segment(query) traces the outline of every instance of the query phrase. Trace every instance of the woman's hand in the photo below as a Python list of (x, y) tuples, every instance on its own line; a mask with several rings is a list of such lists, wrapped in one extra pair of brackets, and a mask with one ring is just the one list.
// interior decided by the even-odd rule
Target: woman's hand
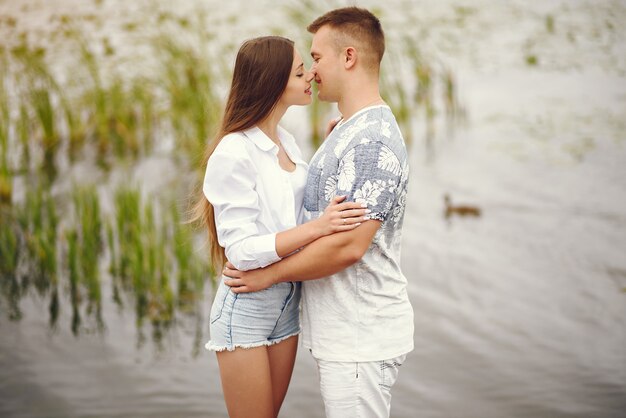
[(325, 138), (328, 137), (337, 124), (342, 120), (342, 116), (339, 116), (339, 117), (332, 119), (328, 122), (325, 133)]
[(324, 211), (322, 216), (311, 222), (317, 222), (321, 236), (329, 235), (337, 232), (348, 231), (356, 228), (363, 222), (370, 218), (366, 215), (372, 211), (367, 209), (365, 204), (354, 202), (347, 202), (341, 203), (347, 196), (335, 196), (331, 201)]
[(229, 262), (227, 262), (224, 267), (222, 273), (226, 277), (224, 281), (225, 284), (231, 287), (233, 293), (245, 293), (258, 291), (266, 289), (275, 284), (273, 281), (274, 276), (270, 274), (267, 274), (266, 270), (262, 268), (253, 270), (243, 271), (236, 270), (236, 267)]

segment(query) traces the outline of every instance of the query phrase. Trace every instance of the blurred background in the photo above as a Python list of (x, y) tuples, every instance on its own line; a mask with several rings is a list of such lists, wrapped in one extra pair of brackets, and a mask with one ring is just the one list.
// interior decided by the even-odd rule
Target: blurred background
[[(388, 39), (381, 85), (404, 133), (411, 161), (410, 189), (403, 235), (403, 267), (415, 313), (415, 348), (403, 366), (394, 391), (393, 418), (624, 417), (626, 405), (626, 1), (552, 0), (541, 2), (483, 0), (403, 1), (242, 1), (0, 0), (0, 417), (226, 417), (215, 356), (204, 350), (214, 283), (203, 231), (184, 223), (191, 197), (202, 179), (201, 158), (206, 141), (216, 130), (238, 47), (246, 38), (276, 33), (293, 39), (308, 66), (310, 38), (304, 27), (322, 12), (350, 4), (369, 8), (380, 17)], [(324, 417), (315, 366), (308, 353), (301, 350), (281, 417)], [(291, 108), (281, 124), (294, 134), (308, 159), (315, 151), (327, 120), (337, 115), (336, 107), (315, 101), (309, 108)]]

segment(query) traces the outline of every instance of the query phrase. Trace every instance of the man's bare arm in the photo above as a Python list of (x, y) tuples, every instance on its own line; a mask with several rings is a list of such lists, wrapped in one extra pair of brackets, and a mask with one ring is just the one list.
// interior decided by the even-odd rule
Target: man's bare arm
[(338, 272), (346, 268), (360, 260), (369, 247), (382, 222), (375, 220), (370, 220), (351, 231), (343, 232), (323, 237), (313, 242), (297, 253), (265, 268), (243, 272), (225, 267), (224, 275), (234, 278), (224, 282), (232, 288), (235, 293), (256, 291), (264, 289), (276, 283), (288, 281), (302, 281), (322, 278)]

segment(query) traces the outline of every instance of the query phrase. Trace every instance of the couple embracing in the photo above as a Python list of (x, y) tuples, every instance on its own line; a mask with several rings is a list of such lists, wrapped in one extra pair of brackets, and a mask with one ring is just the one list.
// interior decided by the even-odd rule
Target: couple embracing
[[(409, 172), (405, 144), (394, 116), (379, 94), (379, 70), (385, 47), (384, 34), (379, 20), (366, 9), (351, 7), (332, 10), (312, 22), (307, 29), (314, 35), (310, 51), (314, 63), (308, 71), (292, 41), (275, 35), (245, 41), (238, 53), (220, 131), (206, 150), (206, 171), (201, 195), (196, 206), (196, 216), (208, 225), (212, 262), (222, 273), (210, 312), (210, 340), (205, 347), (216, 352), (227, 409), (231, 417), (277, 417), (291, 378), (301, 329), (301, 343), (315, 358), (327, 418), (389, 417), (392, 387), (407, 353), (413, 349), (413, 312), (407, 293), (407, 281), (400, 269), (400, 247)], [(312, 82), (317, 83), (319, 100), (337, 103), (341, 117), (330, 122), (327, 137), (308, 164), (303, 159), (294, 137), (277, 124), (290, 106), (310, 104)]]

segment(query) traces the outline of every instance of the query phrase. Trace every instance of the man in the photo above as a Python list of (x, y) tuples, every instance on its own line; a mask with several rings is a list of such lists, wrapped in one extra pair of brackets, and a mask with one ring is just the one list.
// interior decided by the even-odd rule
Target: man
[(311, 160), (303, 205), (309, 219), (319, 216), (334, 195), (348, 195), (347, 199), (368, 204), (371, 219), (352, 231), (334, 234), (315, 241), (297, 253), (263, 269), (241, 272), (227, 267), (223, 274), (234, 278), (226, 281), (235, 293), (259, 291), (281, 281), (303, 281), (302, 297), (303, 345), (310, 350), (318, 365), (321, 390), (327, 417), (388, 417), (390, 412), (391, 388), (396, 380), (399, 367), (413, 347), (413, 312), (406, 290), (407, 281), (400, 269), (400, 246), (408, 179), (408, 167), (406, 149), (395, 118), (379, 94), (379, 69), (384, 50), (384, 36), (379, 20), (367, 10), (351, 7), (330, 11), (317, 19), (306, 29), (314, 34), (311, 51), (314, 62), (312, 69), (321, 100), (337, 103), (343, 117)]

